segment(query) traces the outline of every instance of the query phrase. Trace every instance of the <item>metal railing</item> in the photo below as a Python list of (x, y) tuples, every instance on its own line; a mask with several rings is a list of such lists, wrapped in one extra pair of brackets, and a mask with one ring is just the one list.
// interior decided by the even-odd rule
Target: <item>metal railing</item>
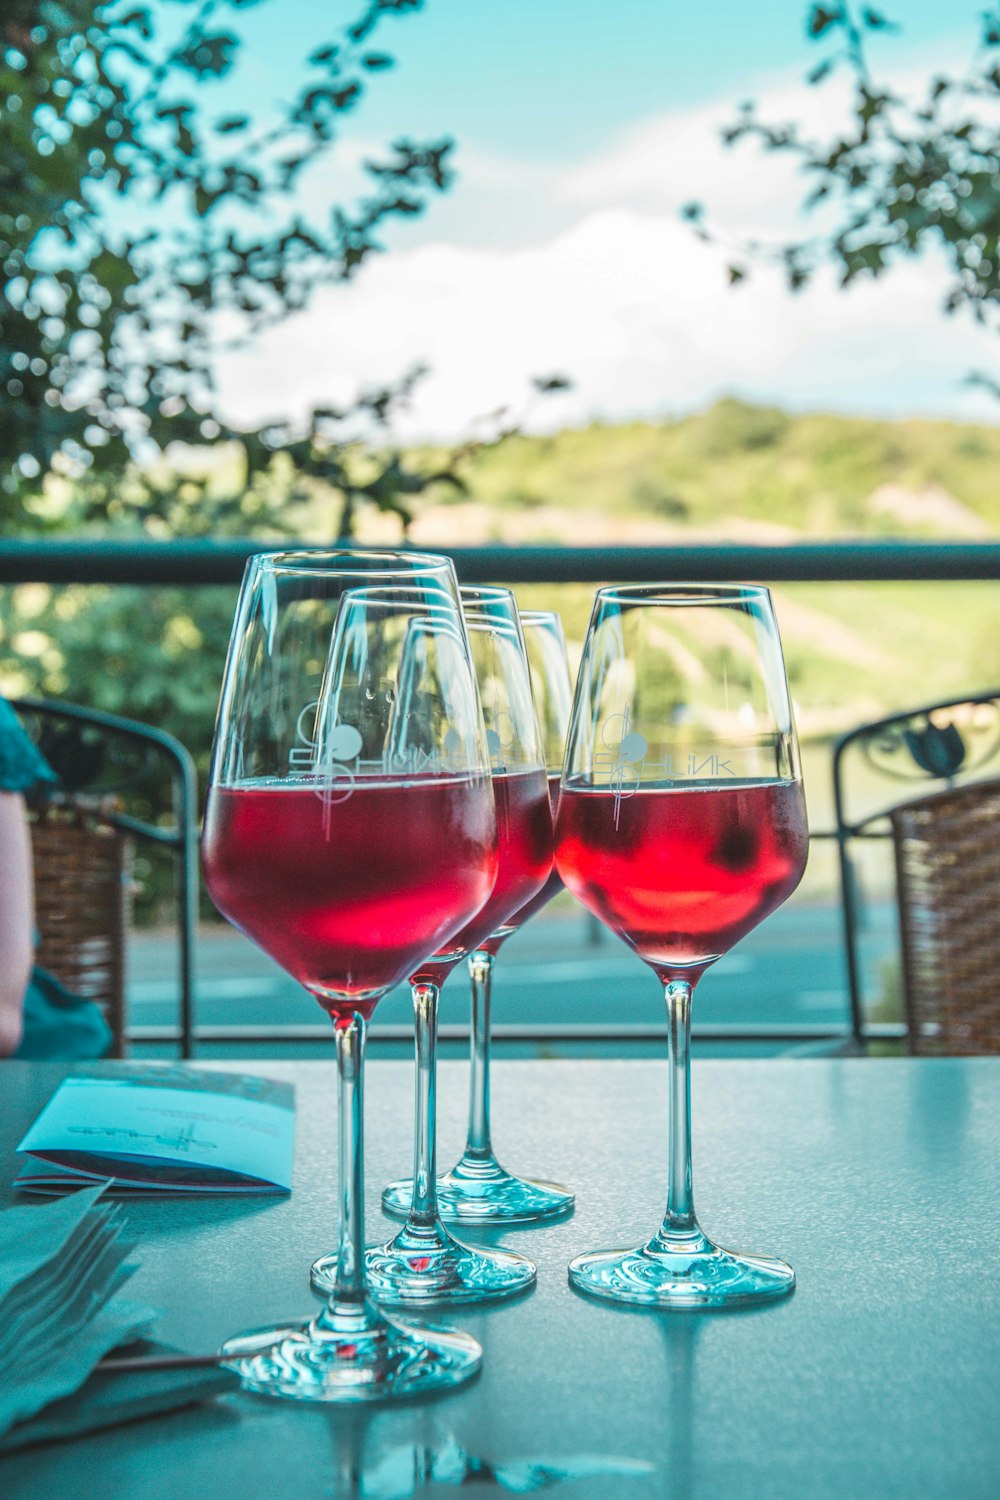
[[(677, 582), (717, 582), (755, 580), (764, 582), (927, 581), (1000, 580), (1000, 543), (851, 542), (767, 546), (735, 544), (634, 547), (506, 546), (433, 548), (453, 559), (460, 578), (464, 582), (557, 583), (638, 582), (661, 578)], [(82, 541), (0, 539), (0, 583), (180, 585), (239, 583), (247, 557), (262, 550), (319, 550), (294, 541), (210, 540), (158, 542)]]
[[(676, 582), (721, 582), (751, 579), (767, 583), (860, 581), (929, 582), (1000, 580), (1000, 543), (933, 543), (852, 541), (765, 546), (736, 544), (633, 547), (507, 546), (434, 548), (452, 558), (461, 581), (547, 584), (631, 582), (661, 578)], [(330, 550), (305, 547), (298, 541), (208, 540), (145, 542), (0, 539), (0, 586), (29, 583), (167, 586), (237, 585), (248, 557), (263, 550)], [(811, 1024), (724, 1027), (695, 1024), (694, 1040), (796, 1045), (850, 1043), (858, 1039), (899, 1040), (906, 1028), (894, 1023), (860, 1025), (855, 1002), (853, 1026), (845, 998), (845, 1024), (840, 1029)], [(195, 1026), (190, 1030), (191, 1044), (298, 1044), (328, 1041), (328, 1026)], [(496, 1029), (496, 1041), (545, 1045), (574, 1040), (621, 1041), (621, 1028), (502, 1026)], [(130, 1032), (131, 1041), (161, 1045), (180, 1042), (181, 1028), (147, 1026)], [(628, 1039), (658, 1044), (666, 1038), (666, 1027), (634, 1027)], [(446, 1041), (465, 1038), (467, 1027), (445, 1027), (441, 1034)], [(402, 1028), (382, 1028), (384, 1039), (396, 1041), (410, 1034)], [(836, 839), (836, 830), (826, 829), (811, 833), (814, 840)]]

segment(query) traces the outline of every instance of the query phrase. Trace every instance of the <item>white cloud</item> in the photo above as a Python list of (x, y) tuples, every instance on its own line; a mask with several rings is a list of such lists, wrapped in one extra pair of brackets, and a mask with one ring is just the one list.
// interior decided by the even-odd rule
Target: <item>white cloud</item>
[[(994, 363), (997, 341), (968, 322), (939, 313), (946, 273), (932, 258), (903, 265), (888, 277), (841, 292), (827, 275), (796, 297), (787, 292), (777, 272), (760, 271), (736, 291), (726, 285), (722, 251), (702, 244), (678, 217), (680, 204), (699, 195), (733, 232), (765, 234), (790, 229), (802, 189), (784, 160), (745, 148), (727, 152), (718, 143), (718, 125), (731, 111), (707, 105), (650, 121), (591, 159), (569, 167), (482, 158), (475, 188), (481, 230), (516, 220), (517, 233), (471, 244), (476, 234), (412, 245), (372, 262), (355, 283), (319, 292), (310, 311), (265, 334), (251, 349), (225, 358), (219, 370), (224, 400), (232, 418), (247, 422), (303, 413), (313, 404), (348, 401), (365, 383), (392, 380), (417, 361), (432, 366), (399, 433), (403, 438), (464, 433), (473, 418), (498, 406), (523, 400), (530, 377), (565, 370), (575, 389), (538, 407), (538, 420), (553, 425), (691, 410), (727, 391), (787, 405), (895, 414), (914, 412), (996, 420), (992, 399), (961, 384), (966, 371)], [(834, 91), (786, 86), (772, 90), (761, 109), (770, 118), (797, 118), (819, 131), (846, 101)], [(424, 233), (443, 226), (433, 210)]]

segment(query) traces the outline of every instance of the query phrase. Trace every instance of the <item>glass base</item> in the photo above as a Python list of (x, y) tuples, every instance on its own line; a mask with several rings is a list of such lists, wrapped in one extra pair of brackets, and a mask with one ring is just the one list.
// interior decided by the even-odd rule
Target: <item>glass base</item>
[[(472, 1302), (512, 1296), (527, 1289), (535, 1282), (536, 1268), (530, 1260), (512, 1252), (500, 1250), (481, 1251), (457, 1242), (438, 1224), (436, 1233), (421, 1234), (406, 1228), (385, 1244), (369, 1247), (365, 1253), (366, 1277), (369, 1293), (377, 1304), (402, 1305), (447, 1302)], [(336, 1255), (317, 1259), (312, 1268), (311, 1283), (318, 1292), (329, 1293), (336, 1273)]]
[[(439, 1216), (446, 1221), (487, 1224), (528, 1223), (555, 1218), (568, 1213), (574, 1207), (574, 1194), (557, 1183), (519, 1178), (509, 1173), (493, 1158), (481, 1163), (462, 1158), (447, 1176), (436, 1179)], [(382, 1208), (389, 1216), (406, 1219), (412, 1204), (413, 1192), (412, 1178), (391, 1183), (382, 1194)]]
[(479, 1370), (483, 1349), (470, 1335), (452, 1330), (415, 1328), (375, 1314), (361, 1332), (335, 1334), (317, 1327), (316, 1319), (254, 1330), (230, 1339), (222, 1346), (226, 1367), (238, 1374), (245, 1389), (268, 1396), (306, 1401), (348, 1403), (418, 1397), (466, 1381)]
[(727, 1308), (747, 1305), (784, 1295), (794, 1289), (795, 1273), (787, 1263), (771, 1257), (737, 1254), (716, 1246), (701, 1234), (685, 1243), (682, 1237), (668, 1241), (660, 1236), (636, 1250), (590, 1252), (573, 1260), (568, 1268), (570, 1283), (583, 1293), (608, 1300), (668, 1309)]

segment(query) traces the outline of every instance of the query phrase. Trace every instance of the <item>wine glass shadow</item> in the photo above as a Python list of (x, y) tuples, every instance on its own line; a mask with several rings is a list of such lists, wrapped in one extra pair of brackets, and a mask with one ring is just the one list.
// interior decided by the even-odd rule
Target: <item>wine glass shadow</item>
[(646, 1307), (617, 1303), (612, 1309), (606, 1302), (589, 1295), (570, 1283), (572, 1294), (595, 1311), (599, 1308), (615, 1318), (629, 1318), (651, 1321), (657, 1328), (663, 1351), (662, 1387), (665, 1396), (658, 1409), (667, 1415), (664, 1436), (656, 1453), (657, 1464), (650, 1462), (649, 1468), (663, 1469), (670, 1479), (669, 1500), (692, 1500), (699, 1491), (696, 1481), (697, 1419), (702, 1404), (699, 1400), (699, 1348), (708, 1326), (723, 1321), (763, 1318), (771, 1315), (772, 1308), (788, 1306), (795, 1294), (794, 1288), (779, 1300), (752, 1305), (715, 1307), (657, 1312)]
[[(664, 1354), (663, 1379), (667, 1397), (662, 1409), (669, 1413), (670, 1421), (665, 1448), (665, 1467), (670, 1476), (670, 1500), (690, 1500), (704, 1489), (697, 1482), (697, 1418), (708, 1407), (703, 1396), (699, 1397), (699, 1346), (706, 1333), (720, 1321), (766, 1318), (776, 1309), (787, 1308), (795, 1296), (795, 1286), (779, 1299), (750, 1305), (717, 1307), (653, 1314), (661, 1335)], [(615, 1308), (636, 1317), (649, 1316), (648, 1310), (640, 1308)]]

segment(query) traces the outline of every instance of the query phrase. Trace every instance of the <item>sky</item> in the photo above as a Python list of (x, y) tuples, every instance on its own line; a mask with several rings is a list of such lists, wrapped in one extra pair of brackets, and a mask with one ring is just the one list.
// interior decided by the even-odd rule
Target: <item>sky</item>
[[(995, 340), (964, 318), (943, 315), (944, 268), (933, 255), (903, 264), (886, 277), (842, 292), (828, 273), (796, 297), (765, 267), (734, 290), (727, 284), (725, 249), (699, 242), (679, 212), (690, 199), (701, 199), (724, 244), (801, 232), (802, 183), (782, 157), (761, 155), (751, 144), (725, 150), (718, 135), (743, 99), (756, 99), (765, 118), (802, 120), (824, 136), (847, 114), (846, 82), (810, 88), (804, 77), (824, 53), (805, 36), (806, 5), (790, 0), (681, 5), (675, 0), (503, 0), (427, 0), (421, 13), (387, 17), (371, 45), (396, 57), (396, 68), (377, 75), (330, 161), (307, 184), (312, 209), (341, 200), (359, 185), (358, 163), (398, 135), (456, 137), (458, 182), (422, 216), (385, 233), (386, 254), (372, 258), (350, 284), (319, 290), (310, 308), (219, 359), (220, 390), (227, 415), (239, 423), (300, 416), (313, 405), (347, 402), (363, 387), (396, 379), (417, 362), (430, 366), (398, 428), (401, 439), (457, 438), (475, 431), (482, 415), (504, 405), (535, 428), (677, 416), (728, 394), (792, 409), (996, 421), (995, 401), (964, 382), (969, 370), (995, 368)], [(293, 91), (297, 59), (361, 9), (328, 0), (273, 1), (239, 12), (246, 48), (230, 92), (259, 106)], [(902, 25), (898, 35), (872, 38), (873, 70), (905, 87), (944, 67), (961, 68), (975, 45), (979, 7), (957, 10), (939, 0), (901, 0), (885, 12)], [(533, 376), (568, 375), (572, 389), (531, 407), (528, 396)]]

